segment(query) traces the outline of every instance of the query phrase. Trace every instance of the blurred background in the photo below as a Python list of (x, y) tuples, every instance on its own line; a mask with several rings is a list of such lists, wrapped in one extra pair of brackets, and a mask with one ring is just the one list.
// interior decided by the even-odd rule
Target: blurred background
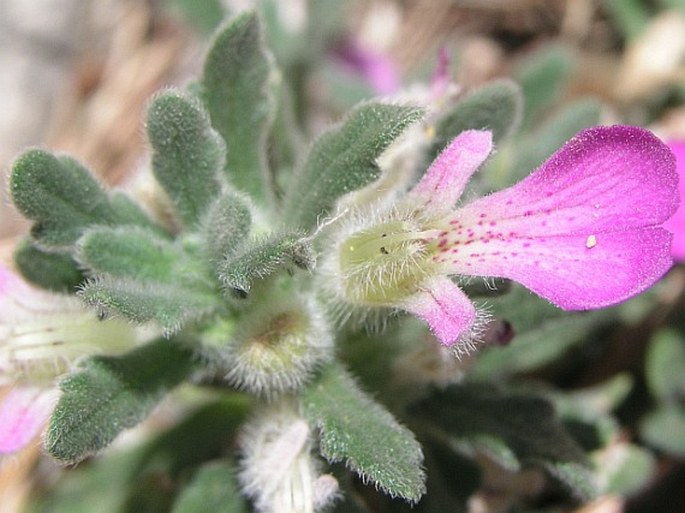
[[(309, 133), (316, 133), (356, 102), (377, 94), (392, 94), (430, 80), (441, 54), (448, 57), (450, 78), (463, 94), (495, 78), (511, 77), (521, 85), (526, 99), (520, 137), (514, 139), (514, 147), (526, 149), (510, 161), (504, 147), (496, 167), (511, 170), (487, 184), (500, 187), (546, 157), (555, 148), (543, 149), (586, 125), (617, 122), (648, 127), (665, 140), (685, 140), (685, 0), (371, 0), (367, 1), (301, 0), (263, 0), (263, 6), (277, 63), (292, 82), (295, 102), (309, 108), (298, 110), (299, 122)], [(6, 199), (6, 177), (13, 158), (26, 146), (41, 146), (73, 154), (110, 185), (132, 186), (138, 170), (146, 168), (147, 145), (142, 128), (147, 101), (158, 89), (173, 85), (185, 86), (197, 72), (211, 34), (226, 13), (234, 13), (255, 3), (247, 0), (0, 0), (0, 156), (2, 199), (0, 203), (0, 260), (11, 261), (11, 248), (27, 226)], [(632, 401), (633, 412), (623, 413), (618, 437), (645, 442), (654, 455), (647, 472), (628, 497), (608, 496), (578, 511), (589, 512), (685, 511), (685, 423), (683, 415), (662, 429), (662, 439), (638, 432), (636, 418), (654, 406), (655, 398)], [(638, 314), (605, 332), (605, 351), (580, 375), (574, 375), (574, 386), (591, 385), (627, 372), (637, 383), (638, 394), (650, 395), (644, 368), (653, 334), (667, 324), (681, 325), (685, 277), (678, 267)], [(0, 465), (0, 511), (19, 512), (33, 480), (37, 452)], [(385, 66), (384, 80), (375, 80), (365, 70), (365, 58)], [(685, 367), (673, 371), (680, 380), (679, 408), (685, 400)], [(567, 376), (552, 366), (541, 374), (558, 382)], [(633, 345), (622, 345), (629, 323)], [(682, 337), (672, 351), (682, 354)], [(544, 139), (556, 125), (561, 131)], [(659, 353), (668, 361), (668, 348)]]

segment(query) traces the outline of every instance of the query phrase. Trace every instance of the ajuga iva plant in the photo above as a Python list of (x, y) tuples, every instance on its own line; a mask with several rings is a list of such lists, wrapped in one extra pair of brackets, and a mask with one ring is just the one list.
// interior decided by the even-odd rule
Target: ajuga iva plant
[[(671, 234), (663, 226), (678, 206), (678, 184), (673, 155), (654, 135), (638, 127), (604, 126), (582, 130), (520, 183), (491, 194), (463, 193), (484, 162), (516, 129), (523, 113), (520, 87), (502, 80), (460, 96), (446, 85), (445, 62), (424, 94), (364, 101), (305, 146), (289, 146), (287, 162), (269, 152), (299, 138), (284, 136), (284, 129), (301, 130), (287, 114), (288, 82), (265, 45), (261, 16), (248, 12), (226, 22), (215, 35), (199, 79), (188, 90), (168, 89), (151, 98), (145, 123), (151, 149), (150, 170), (170, 211), (162, 220), (126, 192), (106, 190), (79, 161), (34, 148), (15, 159), (10, 179), (11, 200), (33, 226), (14, 258), (22, 278), (0, 269), (0, 380), (11, 387), (0, 408), (0, 450), (9, 454), (30, 443), (46, 423), (42, 446), (55, 460), (72, 465), (96, 454), (91, 465), (67, 475), (88, 484), (81, 497), (98, 497), (98, 486), (107, 487), (108, 511), (130, 511), (133, 503), (147, 511), (193, 512), (211, 504), (219, 511), (316, 512), (335, 506), (338, 511), (376, 511), (369, 505), (383, 500), (395, 511), (416, 503), (426, 511), (460, 510), (498, 473), (517, 476), (533, 470), (542, 488), (558, 491), (563, 500), (586, 500), (602, 488), (593, 473), (591, 451), (567, 424), (550, 396), (522, 388), (503, 388), (485, 373), (470, 381), (469, 372), (485, 346), (497, 352), (496, 339), (510, 340), (509, 311), (497, 307), (498, 295), (518, 288), (510, 285), (497, 292), (478, 285), (515, 281), (563, 310), (593, 310), (620, 303), (650, 288), (671, 266)], [(143, 422), (163, 399), (179, 406), (174, 425), (162, 434), (149, 427), (141, 448), (100, 453), (124, 431)], [(533, 294), (519, 294), (518, 309), (563, 318)], [(44, 502), (69, 509), (69, 498), (57, 489)], [(489, 309), (479, 301), (484, 290), (491, 296)]]

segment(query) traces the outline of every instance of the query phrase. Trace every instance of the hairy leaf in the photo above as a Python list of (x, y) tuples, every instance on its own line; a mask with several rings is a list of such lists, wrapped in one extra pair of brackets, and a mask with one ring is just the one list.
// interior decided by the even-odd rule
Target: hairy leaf
[(185, 226), (193, 226), (201, 219), (212, 199), (220, 190), (219, 176), (224, 166), (226, 151), (224, 142), (219, 134), (213, 130), (207, 113), (197, 100), (178, 91), (167, 91), (153, 100), (148, 111), (147, 128), (153, 150), (152, 165), (154, 175), (165, 190), (176, 208), (176, 212)]
[(429, 398), (412, 408), (411, 413), (415, 418), (424, 419), (443, 433), (442, 437), (450, 440), (454, 449), (467, 454), (483, 453), (510, 471), (519, 471), (525, 464), (541, 467), (552, 477), (568, 488), (575, 496), (586, 499), (594, 493), (589, 471), (584, 453), (558, 420), (550, 403), (539, 397), (520, 394), (506, 394), (492, 387), (475, 385), (453, 387), (433, 394)]
[(432, 161), (447, 145), (454, 138), (464, 130), (473, 129), (485, 129), (493, 131), (493, 138), (496, 143), (512, 134), (520, 122), (522, 114), (523, 105), (522, 94), (519, 86), (512, 81), (503, 79), (491, 82), (471, 92), (467, 95), (452, 108), (444, 113), (436, 123), (436, 134), (428, 160)]
[(30, 233), (39, 245), (48, 247), (52, 250), (67, 250), (80, 236), (87, 227), (94, 225), (129, 225), (134, 224), (151, 228), (162, 234), (162, 229), (155, 225), (139, 207), (123, 194), (115, 193), (110, 197), (86, 168), (73, 158), (66, 156), (57, 156), (42, 150), (34, 149), (26, 152), (18, 158), (13, 167), (10, 182), (10, 190), (13, 201), (21, 213), (34, 222)]
[(46, 289), (62, 293), (74, 293), (79, 284), (83, 282), (85, 278), (70, 254), (62, 252), (48, 252), (35, 245), (30, 239), (24, 239), (18, 246), (14, 254), (14, 260), (17, 268), (25, 279), (34, 284)]
[(150, 231), (139, 228), (121, 227), (96, 227), (87, 231), (78, 241), (77, 256), (79, 262), (95, 276), (102, 275), (133, 278), (142, 281), (176, 282), (180, 278), (174, 271), (180, 266), (179, 262), (184, 256), (177, 246), (167, 239), (159, 237)]
[(35, 222), (31, 234), (43, 244), (53, 246), (69, 246), (78, 238), (85, 227), (91, 224), (109, 224), (115, 220), (116, 215), (110, 204), (106, 193), (84, 166), (69, 157), (56, 157), (44, 150), (29, 150), (15, 162), (10, 180), (10, 189), (13, 201), (21, 213)]
[(130, 278), (119, 278), (103, 275), (86, 283), (80, 293), (83, 300), (88, 304), (97, 308), (105, 315), (120, 315), (136, 323), (154, 322), (164, 330), (165, 334), (169, 335), (177, 331), (187, 322), (196, 321), (214, 311), (218, 306), (218, 298), (208, 291), (199, 291), (177, 284), (150, 282), (139, 282)]
[(291, 224), (306, 229), (313, 227), (319, 218), (327, 214), (337, 199), (344, 194), (354, 191), (376, 180), (379, 176), (380, 170), (375, 162), (378, 157), (409, 125), (417, 121), (422, 115), (421, 108), (373, 103), (366, 103), (354, 109), (342, 123), (325, 132), (314, 144), (304, 164), (292, 181), (285, 202), (285, 218)]
[(210, 208), (204, 222), (203, 232), (208, 255), (215, 264), (235, 253), (241, 248), (250, 232), (252, 221), (252, 216), (249, 201), (241, 195), (234, 192), (228, 191), (218, 197)]
[(110, 444), (120, 432), (134, 426), (146, 418), (159, 401), (173, 388), (187, 378), (201, 363), (192, 350), (180, 343), (169, 340), (157, 340), (120, 357), (92, 357), (82, 363), (78, 372), (64, 379), (60, 384), (63, 394), (56, 407), (50, 422), (44, 443), (47, 451), (58, 460), (68, 463), (75, 463)]
[(314, 256), (310, 241), (297, 234), (288, 233), (286, 234), (274, 235), (266, 239), (255, 241), (251, 244), (245, 245), (237, 254), (228, 256), (218, 267), (219, 278), (227, 289), (241, 297), (247, 296), (255, 280), (262, 279), (280, 270), (295, 266), (304, 269), (311, 269), (314, 265)]
[(217, 33), (204, 64), (201, 82), (201, 97), (211, 117), (212, 124), (226, 142), (228, 147), (225, 169), (231, 183), (241, 190), (260, 200), (272, 200), (272, 183), (266, 165), (265, 145), (268, 128), (274, 115), (274, 107), (271, 89), (272, 59), (263, 45), (260, 21), (255, 13), (248, 12), (234, 18)]
[(412, 432), (399, 424), (391, 414), (360, 389), (350, 375), (341, 366), (330, 366), (303, 393), (302, 401), (306, 418), (320, 429), (320, 447), (322, 455), (330, 462), (344, 461), (348, 467), (392, 496), (398, 496), (415, 503), (425, 492), (425, 478), (422, 466), (423, 457), (421, 449)]

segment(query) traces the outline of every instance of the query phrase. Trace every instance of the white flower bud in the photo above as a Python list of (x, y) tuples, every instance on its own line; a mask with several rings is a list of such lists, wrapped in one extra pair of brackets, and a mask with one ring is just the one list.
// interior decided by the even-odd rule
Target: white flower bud
[(244, 493), (254, 500), (255, 509), (260, 513), (314, 513), (320, 511), (331, 503), (337, 497), (338, 483), (331, 475), (320, 475), (318, 471), (318, 463), (311, 454), (312, 439), (309, 427), (305, 420), (295, 413), (290, 404), (281, 403), (263, 412), (244, 427), (240, 442), (242, 457), (239, 477)]

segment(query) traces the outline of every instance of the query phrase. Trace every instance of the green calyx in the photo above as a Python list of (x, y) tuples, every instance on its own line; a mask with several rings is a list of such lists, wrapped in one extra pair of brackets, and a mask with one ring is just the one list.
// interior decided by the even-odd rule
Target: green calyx
[(391, 221), (356, 232), (345, 240), (340, 246), (339, 253), (340, 269), (343, 275), (345, 294), (350, 301), (357, 304), (378, 305), (391, 305), (415, 293), (418, 286), (431, 272), (431, 258), (425, 249), (435, 235), (432, 231), (425, 231), (411, 221)]

